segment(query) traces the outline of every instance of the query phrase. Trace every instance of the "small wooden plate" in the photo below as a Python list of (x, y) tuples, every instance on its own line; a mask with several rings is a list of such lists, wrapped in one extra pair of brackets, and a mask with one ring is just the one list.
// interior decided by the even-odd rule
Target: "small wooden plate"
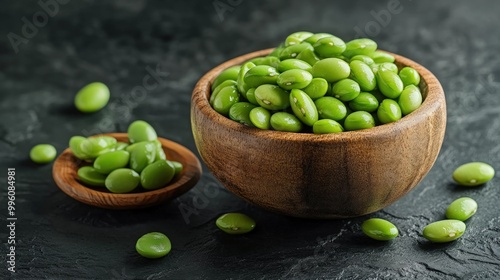
[[(202, 171), (200, 162), (196, 156), (187, 148), (175, 142), (161, 138), (157, 138), (162, 144), (168, 160), (177, 161), (183, 164), (183, 169), (181, 173), (176, 176), (168, 186), (153, 191), (142, 190), (131, 193), (123, 194), (117, 194), (109, 192), (106, 188), (92, 187), (88, 187), (82, 184), (78, 179), (77, 172), (80, 167), (88, 164), (75, 157), (69, 148), (64, 151), (55, 161), (53, 167), (53, 177), (55, 182), (62, 191), (71, 197), (83, 203), (103, 208), (114, 209), (126, 209), (143, 208), (153, 206), (182, 195), (196, 185), (200, 178)], [(101, 135), (114, 137), (119, 141), (128, 142), (127, 133), (112, 133)]]

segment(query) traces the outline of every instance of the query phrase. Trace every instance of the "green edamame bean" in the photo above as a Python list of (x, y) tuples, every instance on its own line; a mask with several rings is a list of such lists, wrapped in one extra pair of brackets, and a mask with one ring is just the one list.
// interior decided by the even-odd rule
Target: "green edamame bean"
[(446, 219), (448, 220), (443, 220), (432, 223), (426, 226), (423, 230), (423, 236), (427, 239), (433, 242), (438, 243), (442, 243), (454, 241), (463, 235), (466, 229), (466, 225), (462, 221), (451, 219)]
[(168, 254), (171, 250), (171, 243), (168, 237), (163, 234), (159, 232), (152, 232), (144, 235), (136, 241), (136, 251), (142, 256), (146, 258), (153, 259), (160, 258)]
[(114, 150), (118, 151), (123, 150), (125, 150), (129, 145), (128, 143), (122, 142), (117, 142), (117, 144), (115, 146)]
[(314, 101), (316, 107), (318, 112), (319, 118), (324, 119), (331, 119), (337, 121), (339, 121), (345, 118), (347, 113), (347, 109), (343, 102), (333, 97), (327, 96), (318, 99)]
[(226, 80), (213, 90), (210, 96), (209, 100), (210, 106), (211, 104), (213, 107), (213, 103), (215, 98), (220, 91), (226, 87), (231, 86), (236, 88), (237, 90), (237, 81), (231, 80)]
[(151, 141), (155, 144), (155, 148), (156, 152), (155, 155), (155, 159), (154, 161), (162, 160), (166, 160), (166, 155), (164, 150), (163, 147), (162, 143), (157, 139), (153, 141)]
[(245, 125), (253, 127), (253, 125), (250, 119), (249, 115), (251, 110), (256, 107), (256, 106), (248, 102), (239, 102), (232, 105), (229, 111), (229, 115), (230, 119), (231, 119)]
[(277, 112), (272, 115), (270, 119), (270, 124), (273, 129), (278, 131), (293, 132), (298, 132), (302, 130), (303, 126), (301, 122), (295, 115), (285, 112)]
[(317, 62), (317, 63), (313, 65), (312, 71), (313, 77), (318, 78), (316, 77), (323, 78), (329, 82), (332, 83), (349, 77), (350, 73), (350, 69), (349, 64), (342, 60), (337, 58), (327, 58)]
[(328, 36), (330, 37), (325, 37), (320, 39), (313, 45), (314, 49), (315, 52), (320, 56), (324, 58), (333, 57), (338, 56), (342, 54), (346, 48), (346, 46), (345, 42), (341, 39), (335, 36)]
[(57, 154), (55, 147), (49, 144), (39, 144), (35, 146), (30, 150), (30, 157), (33, 162), (40, 164), (44, 164), (52, 162), (55, 158)]
[(256, 65), (265, 65), (270, 66), (274, 68), (277, 68), (280, 62), (280, 60), (278, 57), (272, 56), (265, 56), (267, 57), (262, 57), (258, 60), (254, 62), (255, 61), (251, 61)]
[(245, 75), (248, 71), (250, 69), (256, 66), (257, 65), (251, 62), (246, 62), (248, 63), (243, 64), (240, 69), (237, 80), (237, 89), (238, 89), (240, 93), (246, 93), (250, 87), (245, 83), (244, 79)]
[(255, 97), (258, 104), (262, 107), (269, 110), (282, 110), (288, 108), (290, 105), (288, 92), (287, 92), (278, 86), (274, 85), (265, 84), (258, 87), (255, 91)]
[(150, 164), (154, 162), (156, 158), (156, 144), (153, 142), (139, 142), (132, 150), (130, 154), (130, 167), (137, 172), (140, 173)]
[(99, 82), (95, 82), (87, 85), (78, 91), (73, 102), (78, 110), (85, 113), (89, 113), (99, 111), (107, 105), (110, 98), (110, 93), (109, 88), (104, 84)]
[(242, 234), (247, 233), (251, 231), (255, 228), (256, 224), (255, 220), (244, 214), (240, 213), (228, 213), (219, 217), (216, 221), (216, 226), (223, 231), (229, 234)]
[(385, 68), (380, 68), (376, 74), (376, 78), (378, 87), (381, 93), (387, 97), (392, 99), (396, 99), (400, 95), (403, 90), (403, 84), (401, 80), (397, 74)]
[(329, 85), (328, 83), (325, 79), (321, 78), (313, 78), (308, 86), (302, 89), (306, 94), (307, 94), (314, 100), (324, 96), (327, 93)]
[(330, 37), (334, 35), (327, 33), (317, 33), (315, 34), (314, 34), (309, 37), (304, 39), (303, 41), (312, 44), (314, 44), (319, 40), (326, 37)]
[(299, 69), (304, 70), (310, 72), (312, 71), (312, 66), (306, 62), (298, 59), (287, 59), (280, 62), (277, 67), (277, 70), (282, 73), (288, 70), (295, 69)]
[(117, 169), (126, 167), (128, 165), (130, 158), (130, 153), (126, 151), (113, 151), (101, 155), (95, 159), (93, 166), (96, 171), (102, 174), (108, 174)]
[(281, 44), (271, 52), (268, 56), (271, 56), (279, 58), (279, 56), (281, 52), (285, 47), (285, 46), (283, 43)]
[(457, 168), (453, 173), (453, 180), (458, 184), (464, 186), (476, 186), (484, 184), (492, 179), (495, 175), (495, 171), (491, 165), (481, 162), (471, 162), (462, 165)]
[(304, 40), (312, 36), (313, 34), (314, 33), (301, 31), (302, 32), (296, 32), (291, 34), (286, 38), (285, 42), (285, 46), (288, 46), (302, 43)]
[(360, 89), (363, 91), (371, 91), (375, 89), (376, 85), (376, 80), (375, 75), (369, 66), (362, 61), (354, 60), (349, 64), (351, 69), (350, 77), (359, 84)]
[(313, 101), (306, 93), (301, 90), (297, 89), (292, 89), (290, 95), (290, 102), (293, 113), (294, 112), (295, 116), (299, 118), (305, 125), (312, 126), (318, 119), (318, 113), (315, 105)]
[(240, 96), (236, 87), (229, 86), (224, 88), (216, 95), (214, 99), (213, 106), (214, 110), (223, 115), (227, 116), (232, 105), (240, 101)]
[(105, 181), (105, 185), (108, 190), (113, 193), (127, 193), (132, 191), (138, 186), (140, 181), (140, 177), (138, 173), (131, 169), (125, 168), (120, 168), (122, 169), (117, 169), (111, 172), (107, 177)]
[(212, 84), (211, 89), (212, 91), (223, 82), (227, 80), (232, 80), (236, 81), (238, 77), (238, 74), (240, 70), (240, 66), (232, 66), (222, 71), (217, 77)]
[(246, 95), (246, 99), (252, 104), (257, 105), (259, 105), (255, 97), (255, 92), (256, 88), (252, 88), (248, 90), (245, 95)]
[(361, 228), (364, 233), (371, 238), (376, 240), (385, 241), (391, 240), (395, 238), (400, 234), (396, 226), (392, 223), (386, 220), (378, 218), (373, 218), (366, 220), (362, 223)]
[(352, 57), (351, 56), (350, 62), (355, 61), (360, 61), (364, 63), (369, 66), (375, 64), (374, 60), (370, 57), (366, 55), (356, 55)]
[(86, 140), (81, 141), (80, 146), (80, 151), (91, 159), (94, 159), (101, 155), (106, 153), (112, 151), (116, 145), (117, 141), (115, 138), (107, 136), (98, 136), (100, 137), (95, 137), (84, 139)]
[(175, 174), (174, 176), (176, 176), (182, 172), (183, 168), (183, 164), (179, 162), (175, 161), (168, 161), (174, 166)]
[(397, 121), (397, 120), (401, 119), (402, 115), (401, 110), (397, 102), (391, 99), (384, 99), (380, 104), (377, 111), (377, 115), (379, 120), (382, 124), (384, 124)]
[(276, 84), (276, 81), (279, 74), (275, 68), (267, 65), (259, 65), (252, 68), (247, 71), (244, 77), (244, 81), (249, 88), (257, 87), (263, 84)]
[(395, 60), (394, 56), (391, 55), (385, 52), (380, 51), (376, 51), (368, 55), (375, 61), (373, 62), (378, 63), (376, 64), (387, 62), (393, 63)]
[(366, 129), (371, 128), (375, 126), (375, 121), (373, 117), (370, 113), (363, 111), (357, 111), (350, 114), (345, 118), (344, 122), (344, 126), (345, 130), (350, 131)]
[(331, 119), (323, 119), (316, 121), (313, 125), (313, 133), (318, 134), (338, 133), (344, 131), (343, 127), (337, 122)]
[(291, 45), (284, 48), (281, 52), (278, 59), (283, 60), (292, 58), (296, 58), (298, 54), (302, 51), (307, 49), (312, 50), (314, 50), (311, 44), (307, 43), (301, 43), (299, 44)]
[(370, 113), (374, 112), (378, 109), (379, 105), (379, 103), (376, 97), (370, 93), (365, 92), (361, 92), (357, 97), (349, 102), (349, 107), (354, 111), (365, 111)]
[(340, 99), (340, 100), (345, 102), (350, 101), (356, 98), (360, 93), (360, 88), (359, 84), (355, 81), (351, 79), (343, 79), (334, 84), (332, 88), (332, 92), (334, 97)]
[(74, 136), (72, 137), (71, 137), (69, 142), (69, 146), (72, 152), (75, 156), (76, 157), (82, 160), (89, 160), (92, 158), (91, 157), (82, 152), (80, 147), (82, 142), (86, 140), (87, 138), (80, 136)]
[[(296, 58), (307, 63), (312, 66), (319, 61), (320, 61), (319, 57), (315, 54), (314, 50), (309, 49), (305, 49), (298, 54)], [(312, 69), (311, 70), (312, 72)]]
[(420, 82), (420, 76), (418, 72), (414, 69), (410, 67), (404, 67), (404, 68), (400, 70), (399, 75), (405, 87), (409, 85), (411, 85), (418, 86)]
[(401, 109), (402, 115), (406, 115), (414, 111), (420, 107), (422, 103), (422, 96), (419, 89), (415, 86), (413, 85), (409, 85), (404, 88), (404, 89), (398, 99), (398, 103)]
[(457, 199), (451, 203), (448, 207), (446, 211), (446, 217), (449, 219), (453, 219), (457, 220), (464, 221), (468, 219), (476, 213), (478, 206), (476, 201), (471, 198), (467, 197), (464, 197)]
[(296, 89), (300, 89), (304, 88), (309, 85), (313, 78), (311, 74), (307, 71), (299, 69), (292, 69), (284, 72), (279, 75), (277, 79), (277, 84), (282, 88), (287, 90)]
[(387, 62), (382, 63), (378, 64), (378, 67), (379, 69), (383, 68), (383, 69), (391, 71), (395, 73), (396, 74), (398, 74), (398, 70), (399, 72), (397, 65), (396, 65), (393, 63)]
[(78, 177), (83, 183), (87, 185), (101, 187), (105, 187), (105, 182), (107, 175), (102, 174), (96, 171), (93, 167), (88, 166), (84, 166), (80, 168), (79, 168), (77, 172)]
[(147, 166), (143, 170), (140, 175), (140, 179), (142, 187), (148, 190), (152, 190), (160, 188), (165, 186), (169, 184), (169, 183), (173, 178), (175, 174), (175, 168), (173, 164), (169, 161), (165, 160), (159, 160)]
[(374, 53), (377, 48), (377, 43), (374, 41), (370, 39), (366, 38), (361, 38), (359, 39), (355, 39), (346, 43), (346, 47), (344, 52), (343, 53), (344, 56), (348, 57), (352, 57), (358, 55), (368, 55)]
[(256, 107), (251, 110), (249, 116), (251, 121), (254, 126), (260, 129), (266, 129), (264, 130), (270, 129), (270, 122), (271, 114), (269, 111), (262, 107)]
[(158, 139), (157, 134), (155, 130), (150, 124), (146, 122), (141, 120), (137, 120), (132, 123), (128, 128), (128, 134), (129, 142), (133, 144), (134, 143), (136, 143), (144, 141), (152, 141)]

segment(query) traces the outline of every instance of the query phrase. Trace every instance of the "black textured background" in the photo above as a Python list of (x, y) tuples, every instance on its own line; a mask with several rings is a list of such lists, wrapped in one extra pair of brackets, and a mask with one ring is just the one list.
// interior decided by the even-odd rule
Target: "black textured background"
[[(381, 26), (373, 14), (386, 9), (390, 1), (256, 1), (244, 0), (196, 1), (192, 0), (174, 1), (69, 1), (59, 6), (59, 11), (15, 52), (7, 37), (10, 32), (22, 35), (23, 17), (32, 22), (33, 15), (43, 9), (34, 1), (10, 1), (0, 3), (0, 181), (1, 253), (0, 278), (46, 279), (500, 279), (500, 189), (498, 175), (483, 187), (467, 189), (460, 188), (451, 183), (451, 173), (459, 164), (479, 160), (500, 168), (500, 28), (499, 1), (422, 1), (400, 0), (401, 11)], [(381, 48), (404, 55), (424, 65), (438, 77), (446, 92), (448, 115), (446, 138), (436, 164), (416, 189), (390, 207), (368, 216), (389, 219), (399, 227), (401, 236), (391, 242), (382, 243), (369, 240), (360, 233), (360, 223), (368, 217), (328, 221), (299, 220), (266, 212), (247, 204), (224, 189), (206, 169), (199, 184), (189, 193), (160, 207), (134, 211), (112, 211), (93, 208), (73, 200), (58, 189), (51, 178), (51, 165), (33, 165), (27, 157), (32, 145), (44, 142), (54, 144), (61, 153), (72, 135), (89, 135), (102, 132), (124, 131), (132, 120), (143, 119), (151, 123), (161, 136), (174, 140), (195, 151), (189, 120), (190, 95), (196, 81), (209, 69), (228, 59), (252, 51), (275, 46), (289, 33), (299, 30), (333, 33), (348, 41), (356, 36), (356, 28), (367, 29)], [(470, 196), (478, 201), (479, 211), (467, 224), (468, 230), (462, 238), (453, 243), (438, 245), (429, 243), (419, 234), (427, 223), (442, 218), (446, 205), (459, 196)], [(16, 249), (17, 273), (13, 274), (6, 270), (5, 260), (7, 251), (6, 211), (7, 167), (16, 167), (17, 245)], [(108, 106), (97, 114), (84, 115), (74, 110), (72, 103), (75, 91), (91, 81), (102, 81), (111, 88), (112, 98)], [(174, 248), (169, 255), (159, 260), (145, 260), (136, 253), (134, 247), (137, 238), (150, 231), (162, 231), (170, 237)], [(255, 218), (259, 224), (253, 233), (242, 236), (229, 236), (219, 231), (213, 223), (220, 214), (230, 211), (244, 212)], [(146, 92), (147, 99), (136, 93), (151, 69), (161, 72), (153, 89)], [(218, 15), (213, 3), (233, 4), (232, 9)]]

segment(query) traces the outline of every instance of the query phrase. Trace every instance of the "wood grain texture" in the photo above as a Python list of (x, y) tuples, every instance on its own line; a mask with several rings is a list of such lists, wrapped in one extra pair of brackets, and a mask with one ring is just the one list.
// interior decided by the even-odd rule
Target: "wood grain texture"
[[(109, 192), (106, 188), (92, 187), (88, 187), (82, 184), (78, 179), (77, 172), (78, 168), (86, 164), (74, 156), (69, 148), (64, 151), (53, 164), (53, 179), (61, 190), (71, 197), (83, 203), (103, 208), (114, 209), (126, 209), (143, 208), (153, 206), (182, 195), (196, 185), (200, 178), (202, 172), (200, 163), (196, 156), (188, 149), (181, 145), (172, 141), (158, 137), (169, 160), (177, 161), (183, 164), (183, 169), (181, 173), (176, 176), (168, 186), (152, 191), (147, 191), (140, 188), (131, 193), (123, 194), (116, 194)], [(113, 133), (102, 135), (114, 137), (119, 141), (126, 142), (128, 141), (126, 133)]]
[(248, 127), (233, 121), (219, 114), (211, 108), (208, 101), (211, 83), (222, 70), (250, 59), (268, 54), (272, 49), (268, 49), (247, 54), (228, 61), (212, 69), (199, 80), (194, 89), (191, 102), (191, 118), (192, 130), (197, 148), (203, 160), (214, 175), (227, 189), (251, 203), (272, 211), (292, 216), (310, 218), (342, 218), (359, 216), (377, 211), (391, 204), (414, 188), (430, 170), (438, 155), (444, 138), (446, 123), (446, 108), (444, 91), (435, 76), (424, 67), (404, 57), (394, 54), (397, 66), (412, 66), (422, 75), (420, 87), (425, 99), (421, 107), (409, 115), (396, 122), (375, 127), (367, 130), (321, 135), (271, 131)]

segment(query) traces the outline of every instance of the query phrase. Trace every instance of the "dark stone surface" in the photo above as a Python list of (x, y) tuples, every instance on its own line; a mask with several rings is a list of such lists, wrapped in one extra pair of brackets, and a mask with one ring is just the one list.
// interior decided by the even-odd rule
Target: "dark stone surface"
[[(500, 56), (499, 1), (422, 1), (400, 0), (400, 12), (382, 24), (376, 23), (376, 14), (387, 10), (389, 1), (219, 1), (236, 4), (231, 10), (218, 14), (212, 1), (66, 1), (53, 16), (15, 51), (7, 38), (10, 31), (22, 37), (23, 17), (32, 22), (33, 15), (43, 9), (34, 1), (11, 1), (0, 3), (0, 175), (1, 197), (0, 216), (3, 224), (7, 224), (7, 167), (16, 167), (16, 274), (6, 271), (7, 237), (6, 225), (1, 225), (1, 275), (19, 279), (395, 279), (500, 279), (500, 189), (498, 175), (484, 187), (465, 189), (451, 183), (451, 173), (459, 164), (479, 160), (500, 167)], [(299, 30), (331, 32), (347, 40), (356, 36), (356, 26), (379, 42), (380, 48), (404, 55), (424, 65), (439, 78), (446, 92), (448, 111), (448, 123), (445, 141), (438, 159), (428, 176), (408, 195), (384, 210), (368, 216), (389, 219), (399, 227), (400, 237), (388, 243), (371, 241), (360, 233), (360, 223), (368, 217), (329, 221), (300, 220), (269, 213), (247, 204), (224, 189), (206, 169), (201, 181), (192, 191), (169, 203), (155, 208), (133, 211), (114, 211), (98, 209), (77, 202), (60, 191), (52, 180), (51, 165), (36, 166), (28, 160), (29, 149), (35, 144), (45, 142), (54, 144), (61, 152), (72, 135), (122, 131), (135, 119), (145, 119), (157, 128), (159, 135), (181, 143), (195, 152), (189, 121), (190, 94), (195, 82), (209, 69), (230, 58), (252, 51), (277, 45), (288, 33)], [(420, 234), (424, 225), (441, 218), (448, 203), (460, 196), (469, 196), (478, 201), (479, 211), (467, 224), (468, 230), (462, 238), (453, 243), (438, 245), (428, 243)], [(104, 81), (112, 90), (112, 100), (107, 108), (95, 114), (85, 115), (78, 113), (72, 106), (73, 96), (80, 87), (94, 80)], [(161, 231), (169, 236), (173, 244), (172, 253), (160, 260), (146, 260), (137, 255), (134, 248), (137, 238), (150, 231)], [(255, 218), (259, 225), (253, 233), (243, 236), (228, 236), (214, 227), (214, 220), (221, 214), (230, 211), (244, 212)], [(154, 88), (141, 95), (139, 88), (150, 71), (158, 68), (160, 74)], [(196, 211), (188, 216), (182, 214), (182, 209)]]

